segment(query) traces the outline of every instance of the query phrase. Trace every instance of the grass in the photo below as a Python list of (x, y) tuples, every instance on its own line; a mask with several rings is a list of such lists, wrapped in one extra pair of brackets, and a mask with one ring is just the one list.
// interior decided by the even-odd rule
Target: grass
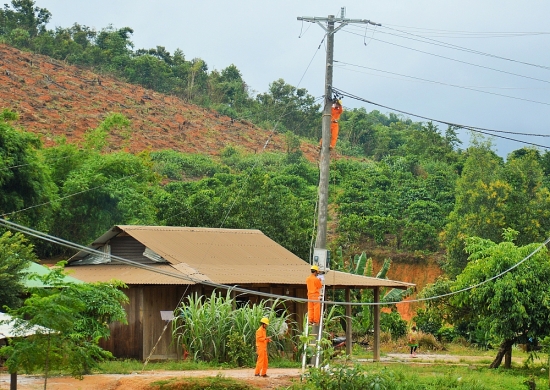
[[(512, 369), (488, 369), (489, 365), (496, 355), (496, 350), (483, 350), (456, 344), (446, 344), (443, 349), (435, 351), (425, 351), (421, 349), (417, 359), (412, 360), (406, 359), (378, 362), (372, 362), (372, 352), (358, 346), (355, 347), (352, 361), (336, 360), (331, 361), (331, 367), (344, 364), (352, 364), (359, 359), (366, 359), (370, 361), (359, 363), (368, 375), (390, 376), (393, 385), (387, 389), (406, 390), (427, 389), (471, 389), (476, 390), (527, 389), (525, 382), (531, 379), (535, 381), (536, 388), (548, 388), (548, 376), (547, 355), (541, 353), (533, 362), (527, 363), (529, 354), (518, 348), (513, 349)], [(247, 382), (220, 377), (209, 378), (182, 378), (155, 382), (153, 389), (222, 389), (249, 390), (254, 389)], [(151, 362), (146, 366), (145, 371), (210, 370), (227, 370), (235, 368), (227, 364), (196, 362), (189, 361), (173, 361)], [(135, 360), (116, 360), (101, 364), (97, 373), (114, 374), (129, 374), (143, 371), (143, 362)], [(302, 363), (287, 359), (275, 357), (270, 359), (269, 368), (300, 368)], [(382, 358), (394, 353), (408, 354), (407, 348), (399, 344), (382, 344)], [(297, 379), (296, 383), (289, 387), (280, 388), (290, 390), (311, 390), (316, 388), (314, 384), (301, 382)]]
[(243, 381), (219, 376), (206, 378), (176, 378), (155, 382), (150, 385), (150, 389), (167, 390), (200, 390), (204, 389), (213, 390), (253, 390), (257, 388), (250, 385)]

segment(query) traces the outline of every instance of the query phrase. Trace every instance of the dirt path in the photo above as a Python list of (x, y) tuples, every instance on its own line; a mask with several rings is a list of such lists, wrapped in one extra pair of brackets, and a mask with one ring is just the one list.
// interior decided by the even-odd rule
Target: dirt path
[[(149, 371), (142, 373), (134, 373), (126, 375), (120, 374), (104, 374), (86, 375), (82, 381), (69, 377), (56, 377), (48, 379), (48, 389), (65, 390), (73, 389), (88, 390), (143, 390), (148, 389), (148, 385), (156, 381), (179, 377), (211, 377), (219, 375), (242, 380), (260, 389), (274, 389), (284, 386), (288, 386), (300, 380), (301, 369), (281, 369), (275, 368), (268, 371), (269, 378), (254, 378), (252, 369), (216, 370), (178, 371)], [(382, 358), (381, 362), (388, 363), (439, 364), (463, 365), (478, 364), (483, 360), (487, 360), (488, 356), (461, 356), (438, 354), (419, 353), (415, 359), (408, 354), (398, 353), (389, 353)], [(37, 376), (19, 375), (18, 380), (18, 390), (38, 390), (43, 388), (43, 378)], [(10, 376), (3, 371), (0, 375), (0, 390), (8, 390), (10, 386)], [(356, 359), (363, 364), (372, 362), (372, 359)]]
[[(210, 377), (218, 375), (244, 380), (250, 384), (261, 389), (273, 389), (283, 386), (290, 386), (293, 381), (300, 381), (300, 369), (270, 369), (268, 372), (269, 378), (260, 378), (254, 377), (252, 369), (240, 369), (238, 370), (212, 370), (190, 371), (148, 371), (144, 373), (134, 373), (129, 375), (113, 374), (104, 374), (86, 375), (82, 381), (69, 377), (57, 377), (48, 379), (48, 389), (63, 390), (75, 389), (86, 390), (142, 390), (147, 389), (149, 384), (160, 380), (178, 377)], [(43, 378), (34, 376), (20, 375), (18, 379), (18, 390), (34, 390), (43, 389)], [(0, 390), (7, 390), (10, 386), (10, 378), (8, 374), (1, 373), (0, 378)]]

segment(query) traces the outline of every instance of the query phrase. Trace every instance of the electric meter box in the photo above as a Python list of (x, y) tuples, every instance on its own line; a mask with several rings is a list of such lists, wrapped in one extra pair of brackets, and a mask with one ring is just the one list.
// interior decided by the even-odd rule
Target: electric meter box
[(322, 249), (316, 248), (314, 249), (313, 258), (313, 265), (317, 265), (319, 267), (319, 271), (322, 272), (328, 272), (330, 269), (330, 251), (326, 249)]

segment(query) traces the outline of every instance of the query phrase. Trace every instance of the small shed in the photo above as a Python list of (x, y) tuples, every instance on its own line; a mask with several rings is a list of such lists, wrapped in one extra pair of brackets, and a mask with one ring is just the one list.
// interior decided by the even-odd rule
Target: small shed
[[(146, 359), (161, 335), (166, 323), (161, 316), (161, 311), (173, 311), (184, 296), (191, 294), (208, 295), (214, 290), (210, 283), (238, 286), (249, 290), (292, 297), (307, 298), (305, 279), (310, 274), (309, 264), (275, 242), (258, 230), (157, 226), (118, 225), (113, 227), (89, 246), (102, 253), (79, 252), (69, 259), (67, 269), (75, 278), (88, 282), (120, 279), (128, 285), (126, 292), (130, 300), (126, 308), (128, 316), (128, 325), (111, 324), (111, 338), (101, 345), (118, 357)], [(379, 297), (380, 287), (406, 289), (415, 285), (408, 283), (362, 276), (331, 270), (324, 279), (328, 289), (345, 289), (348, 301), (350, 296), (350, 289), (373, 289), (376, 301)], [(178, 358), (178, 350), (172, 345), (170, 337), (164, 337), (158, 344), (152, 359)], [(289, 301), (287, 307), (297, 322), (301, 323), (307, 309), (306, 303)], [(255, 303), (262, 298), (251, 293), (240, 297)], [(379, 358), (378, 339), (379, 334), (375, 325), (375, 359)], [(135, 266), (117, 260), (114, 256), (133, 261)], [(375, 324), (379, 319), (379, 306), (375, 306)], [(138, 268), (144, 264), (148, 269)], [(350, 321), (347, 329), (351, 331)]]

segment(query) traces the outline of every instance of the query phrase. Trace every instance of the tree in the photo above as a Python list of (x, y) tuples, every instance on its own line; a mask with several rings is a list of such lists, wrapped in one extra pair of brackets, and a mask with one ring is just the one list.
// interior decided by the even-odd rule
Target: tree
[(6, 3), (3, 10), (0, 9), (0, 35), (6, 35), (18, 28), (27, 31), (30, 37), (34, 37), (45, 31), (45, 27), (51, 18), (51, 14), (47, 9), (43, 8), (35, 7), (35, 2), (31, 0), (11, 0), (12, 8), (10, 8)]
[(23, 271), (28, 267), (30, 261), (37, 261), (36, 257), (33, 251), (33, 247), (27, 241), (22, 234), (18, 233), (14, 234), (8, 231), (0, 236), (0, 311), (6, 307), (11, 308), (17, 308), (21, 303), (25, 287), (23, 283), (24, 275)]
[(97, 366), (98, 362), (112, 357), (111, 353), (102, 349), (98, 345), (99, 339), (109, 337), (109, 323), (116, 321), (126, 323), (126, 314), (121, 304), (128, 303), (128, 297), (119, 289), (126, 287), (122, 282), (112, 281), (108, 283), (78, 284), (65, 282), (62, 263), (48, 274), (35, 277), (43, 282), (47, 287), (33, 288), (29, 297), (21, 308), (9, 311), (10, 315), (15, 318), (15, 333), (24, 334), (29, 330), (37, 333), (32, 336), (12, 339), (10, 345), (0, 349), (0, 355), (8, 357), (6, 363), (10, 372), (16, 372), (22, 369), (26, 372), (39, 370), (45, 373), (44, 389), (46, 389), (48, 376), (52, 370), (67, 370), (74, 376), (80, 378)]
[[(450, 297), (450, 302), (455, 308), (453, 315), (455, 321), (466, 322), (472, 327), (485, 331), (500, 342), (500, 347), (495, 358), (489, 367), (494, 368), (500, 367), (503, 356), (507, 356), (505, 367), (510, 368), (512, 345), (517, 342), (525, 342), (530, 338), (535, 339), (548, 334), (550, 323), (548, 312), (550, 308), (550, 260), (546, 247), (535, 243), (518, 247), (513, 242), (519, 233), (511, 229), (505, 229), (503, 235), (504, 241), (498, 244), (486, 239), (475, 237), (467, 238), (465, 249), (469, 255), (467, 266), (457, 277), (451, 288), (452, 291), (459, 291), (465, 288), (479, 284), (503, 272), (509, 271), (496, 279)], [(538, 249), (540, 249), (521, 265), (510, 269)]]
[(255, 110), (255, 121), (261, 123), (272, 126), (278, 124), (300, 136), (312, 138), (320, 136), (321, 122), (320, 105), (315, 103), (315, 98), (307, 92), (306, 88), (298, 88), (286, 83), (282, 78), (271, 83), (269, 87), (269, 92), (257, 95), (256, 99), (257, 103)]
[[(57, 189), (50, 177), (48, 170), (41, 160), (39, 153), (41, 146), (41, 141), (34, 135), (16, 129), (9, 123), (18, 117), (14, 112), (4, 109), (0, 114), (0, 214), (9, 216), (16, 221), (43, 230), (48, 230), (52, 211), (51, 201), (55, 199)], [(44, 206), (34, 207), (43, 204)]]
[(510, 155), (504, 167), (504, 177), (513, 189), (508, 198), (506, 210), (507, 225), (519, 232), (517, 243), (521, 245), (544, 239), (550, 231), (550, 189), (544, 185), (544, 174), (538, 150), (523, 148), (521, 154), (517, 153)]
[(448, 258), (445, 268), (450, 275), (455, 276), (466, 266), (467, 257), (464, 251), (464, 238), (476, 236), (492, 240), (496, 242), (500, 240), (500, 233), (506, 226), (506, 203), (512, 190), (511, 186), (507, 183), (503, 176), (503, 160), (493, 152), (490, 144), (476, 141), (467, 151), (468, 156), (464, 164), (462, 174), (457, 181), (455, 192), (456, 200), (454, 208), (448, 217), (449, 221), (443, 235), (443, 240), (446, 245)]

